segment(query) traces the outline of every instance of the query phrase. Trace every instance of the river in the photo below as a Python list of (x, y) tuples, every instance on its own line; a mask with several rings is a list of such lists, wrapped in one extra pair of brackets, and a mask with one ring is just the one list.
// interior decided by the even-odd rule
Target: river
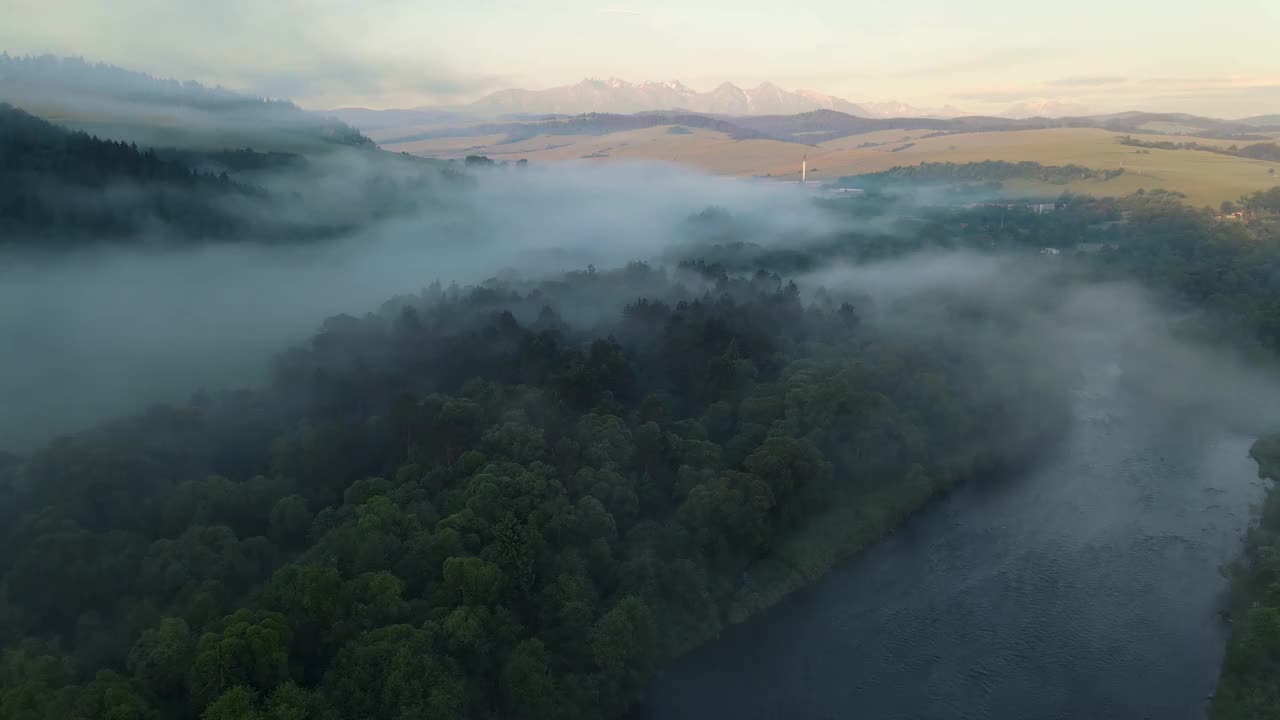
[(918, 513), (891, 537), (763, 615), (732, 629), (662, 673), (651, 688), (645, 714), (654, 720), (725, 718), (976, 718), (1203, 718), (1215, 684), (1229, 628), (1218, 615), (1227, 583), (1219, 569), (1239, 555), (1252, 504), (1260, 501), (1263, 485), (1247, 452), (1253, 438), (1183, 417), (1154, 401), (1127, 396), (1113, 366), (1077, 389), (1074, 426), (1055, 455), (1024, 476), (967, 485)]

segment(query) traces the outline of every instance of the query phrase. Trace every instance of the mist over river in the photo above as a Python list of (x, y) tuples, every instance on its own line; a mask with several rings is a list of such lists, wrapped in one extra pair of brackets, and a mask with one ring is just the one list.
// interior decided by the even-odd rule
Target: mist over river
[(1230, 405), (1200, 414), (1173, 407), (1167, 395), (1141, 389), (1144, 368), (1100, 361), (1088, 366), (1075, 393), (1074, 426), (1038, 468), (1022, 476), (974, 481), (923, 510), (886, 540), (763, 615), (732, 629), (658, 676), (645, 711), (654, 720), (721, 717), (744, 718), (1204, 718), (1230, 627), (1219, 616), (1227, 584), (1220, 568), (1239, 555), (1252, 504), (1260, 501), (1264, 486), (1249, 455), (1254, 420), (1234, 422)]

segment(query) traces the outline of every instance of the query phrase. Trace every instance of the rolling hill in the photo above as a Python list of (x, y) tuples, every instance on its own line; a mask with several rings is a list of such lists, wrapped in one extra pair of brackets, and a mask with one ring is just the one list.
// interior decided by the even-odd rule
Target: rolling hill
[(1246, 125), (1255, 126), (1280, 126), (1280, 114), (1273, 114), (1271, 115), (1264, 115), (1247, 118), (1240, 120), (1239, 122)]
[(1258, 125), (1181, 114), (1129, 113), (1091, 117), (1046, 118), (1040, 117), (1017, 119), (989, 116), (872, 118), (826, 109), (790, 114), (752, 115), (718, 115), (680, 111), (659, 111), (628, 114), (595, 112), (576, 115), (553, 114), (511, 117), (503, 120), (484, 122), (449, 122), (449, 116), (431, 115), (403, 116), (414, 124), (404, 127), (389, 125), (368, 129), (377, 142), (390, 148), (435, 139), (498, 136), (504, 138), (496, 144), (516, 143), (539, 135), (603, 135), (652, 127), (676, 125), (722, 132), (737, 140), (768, 139), (815, 146), (838, 139), (892, 129), (929, 132), (939, 135), (982, 132), (1000, 132), (1060, 128), (1096, 128), (1119, 133), (1141, 133), (1256, 142), (1272, 139), (1267, 133), (1280, 132), (1280, 126)]

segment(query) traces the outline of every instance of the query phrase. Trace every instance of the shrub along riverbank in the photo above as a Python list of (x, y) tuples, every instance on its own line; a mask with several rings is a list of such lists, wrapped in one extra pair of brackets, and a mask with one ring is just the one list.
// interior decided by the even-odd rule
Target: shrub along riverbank
[[(1232, 633), (1212, 708), (1212, 720), (1266, 720), (1280, 717), (1280, 493), (1273, 484), (1267, 489), (1257, 524), (1249, 530), (1243, 559), (1232, 568), (1231, 609)], [(1280, 434), (1258, 439), (1250, 452), (1258, 463), (1260, 476), (1275, 480), (1280, 477)]]

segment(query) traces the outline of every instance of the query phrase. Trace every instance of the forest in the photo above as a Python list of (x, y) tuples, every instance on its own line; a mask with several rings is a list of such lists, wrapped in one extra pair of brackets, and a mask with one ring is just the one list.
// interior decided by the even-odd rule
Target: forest
[[(719, 631), (732, 607), (753, 602), (753, 569), (821, 512), (838, 512), (874, 537), (937, 491), (1034, 456), (1061, 419), (1060, 389), (1013, 359), (1017, 348), (964, 343), (965, 335), (1015, 322), (997, 308), (954, 302), (954, 322), (966, 330), (925, 343), (864, 322), (850, 302), (801, 299), (797, 286), (767, 272), (736, 278), (693, 261), (671, 272), (637, 263), (611, 272), (579, 272), (528, 286), (439, 287), (393, 301), (369, 317), (332, 317), (310, 343), (280, 355), (270, 388), (224, 395), (198, 394), (182, 407), (159, 407), (4, 462), (0, 619), (4, 650), (0, 714), (7, 718), (614, 717), (627, 711), (659, 665)], [(599, 307), (599, 316), (569, 324), (560, 310)], [(851, 548), (817, 545), (833, 561)]]

